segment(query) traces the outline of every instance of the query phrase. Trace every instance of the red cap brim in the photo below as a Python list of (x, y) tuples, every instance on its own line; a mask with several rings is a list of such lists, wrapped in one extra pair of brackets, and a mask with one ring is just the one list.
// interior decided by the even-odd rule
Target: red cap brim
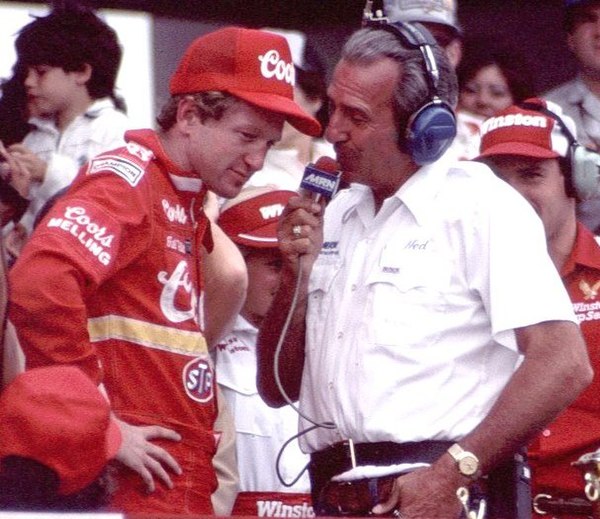
[(261, 227), (245, 233), (243, 232), (229, 237), (236, 243), (254, 248), (278, 248), (277, 232), (278, 222), (275, 221), (267, 224)]
[(258, 107), (278, 113), (283, 114), (291, 125), (302, 133), (315, 137), (319, 136), (322, 132), (322, 128), (319, 122), (313, 117), (303, 111), (297, 103), (286, 97), (275, 94), (256, 92), (249, 92), (241, 90), (231, 89), (225, 89), (230, 93), (243, 100)]
[(548, 159), (560, 157), (560, 155), (552, 150), (529, 143), (519, 142), (503, 142), (492, 146), (487, 149), (476, 158), (498, 155), (516, 155), (544, 159)]

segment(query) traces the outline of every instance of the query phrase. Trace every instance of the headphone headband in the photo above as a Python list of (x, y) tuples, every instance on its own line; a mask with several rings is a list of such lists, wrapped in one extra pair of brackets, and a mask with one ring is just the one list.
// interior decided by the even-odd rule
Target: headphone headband
[(567, 194), (576, 198), (580, 201), (584, 201), (594, 199), (600, 199), (600, 156), (596, 151), (588, 149), (579, 143), (573, 133), (562, 118), (543, 104), (539, 103), (525, 101), (517, 105), (524, 109), (534, 111), (543, 114), (557, 122), (563, 134), (567, 139), (569, 143), (567, 158), (568, 156), (570, 167), (570, 174), (565, 176)]
[(426, 74), (426, 79), (429, 91), (427, 98), (421, 105), (410, 117), (406, 128), (399, 128), (399, 145), (402, 150), (410, 154), (414, 162), (420, 165), (431, 163), (441, 157), (451, 144), (456, 134), (456, 120), (452, 108), (440, 98), (438, 91), (440, 76), (440, 71), (432, 48), (438, 45), (434, 37), (426, 27), (419, 23), (390, 22), (381, 10), (377, 10), (374, 17), (372, 10), (372, 0), (368, 0), (363, 15), (363, 27), (390, 33), (407, 48), (420, 51)]
[(557, 114), (550, 110), (544, 105), (530, 102), (523, 102), (519, 104), (521, 108), (541, 113), (551, 118), (556, 121), (559, 125), (564, 134), (569, 141), (569, 145), (571, 146), (579, 144), (576, 138), (570, 130), (562, 118)]

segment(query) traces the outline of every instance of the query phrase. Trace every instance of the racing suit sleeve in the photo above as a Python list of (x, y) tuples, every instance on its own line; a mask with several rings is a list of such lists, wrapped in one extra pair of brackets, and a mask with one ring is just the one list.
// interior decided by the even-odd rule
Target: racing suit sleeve
[(115, 175), (108, 173), (96, 173), (92, 175), (80, 175), (67, 195), (61, 198), (35, 231), (9, 276), (10, 296), (9, 319), (16, 328), (19, 341), (25, 354), (27, 369), (52, 364), (70, 364), (80, 366), (97, 384), (101, 382), (102, 376), (96, 355), (88, 336), (86, 300), (102, 282), (129, 263), (146, 249), (149, 238), (148, 228), (140, 232), (141, 226), (149, 225), (149, 183), (143, 181), (134, 187)]

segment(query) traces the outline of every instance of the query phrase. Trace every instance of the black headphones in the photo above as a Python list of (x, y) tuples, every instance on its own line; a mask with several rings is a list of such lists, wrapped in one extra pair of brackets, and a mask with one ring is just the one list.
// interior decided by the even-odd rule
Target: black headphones
[(439, 159), (451, 144), (456, 134), (456, 119), (453, 109), (438, 96), (439, 69), (432, 48), (438, 44), (429, 31), (419, 23), (390, 22), (378, 11), (374, 17), (371, 8), (372, 2), (367, 2), (363, 17), (363, 27), (383, 30), (392, 34), (406, 47), (419, 50), (423, 58), (429, 89), (428, 97), (423, 103), (410, 117), (400, 144), (401, 148), (410, 154), (414, 162), (420, 165), (428, 164)]
[(551, 118), (557, 122), (563, 134), (567, 139), (569, 144), (567, 156), (570, 166), (570, 178), (566, 179), (569, 182), (568, 187), (572, 194), (576, 195), (579, 201), (584, 201), (594, 199), (600, 199), (600, 154), (580, 144), (561, 117), (552, 111), (548, 109), (545, 105), (532, 102), (524, 102), (518, 105), (524, 109), (538, 112)]

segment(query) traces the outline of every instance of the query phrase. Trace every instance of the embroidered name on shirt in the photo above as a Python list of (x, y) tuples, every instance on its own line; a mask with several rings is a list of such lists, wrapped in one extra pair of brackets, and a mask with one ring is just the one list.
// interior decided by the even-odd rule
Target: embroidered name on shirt
[(250, 348), (245, 344), (237, 337), (230, 337), (224, 341), (217, 344), (217, 349), (220, 351), (225, 351), (229, 353), (235, 353), (239, 351), (250, 351)]
[(429, 242), (429, 240), (421, 242), (422, 241), (416, 240), (411, 240), (405, 245), (404, 249), (415, 250), (426, 250)]
[(162, 206), (165, 214), (167, 218), (170, 222), (177, 222), (181, 224), (187, 224), (187, 216), (185, 211), (183, 207), (178, 204), (171, 205), (168, 200), (164, 199), (162, 201)]
[(166, 244), (167, 248), (174, 250), (182, 254), (186, 254), (186, 243), (175, 237), (169, 235), (166, 239)]
[(325, 255), (339, 255), (338, 244), (340, 243), (336, 241), (331, 241), (329, 242), (324, 242), (321, 249), (320, 254)]

